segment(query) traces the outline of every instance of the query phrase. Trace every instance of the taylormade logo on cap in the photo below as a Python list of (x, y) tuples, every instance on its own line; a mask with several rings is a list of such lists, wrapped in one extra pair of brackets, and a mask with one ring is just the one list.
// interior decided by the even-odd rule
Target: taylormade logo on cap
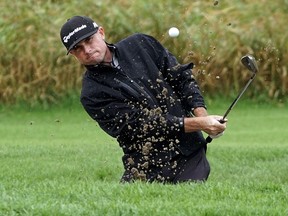
[(99, 26), (90, 18), (85, 16), (75, 16), (70, 19), (68, 19), (66, 23), (61, 27), (60, 34), (61, 40), (63, 44), (66, 47), (67, 51), (67, 55), (72, 48), (78, 43), (88, 37), (94, 34), (98, 31)]
[(68, 41), (71, 37), (72, 36), (79, 31), (83, 29), (87, 28), (87, 25), (83, 25), (79, 27), (78, 27), (71, 32), (66, 36), (63, 37), (63, 42), (67, 43)]

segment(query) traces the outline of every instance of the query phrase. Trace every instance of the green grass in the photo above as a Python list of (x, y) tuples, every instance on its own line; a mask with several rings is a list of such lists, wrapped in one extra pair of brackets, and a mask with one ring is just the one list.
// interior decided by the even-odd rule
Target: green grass
[[(144, 183), (126, 184), (119, 184), (119, 180), (122, 174), (121, 150), (115, 140), (103, 133), (99, 128), (87, 115), (78, 104), (64, 107), (45, 109), (1, 109), (0, 116), (1, 121), (0, 128), (0, 215), (123, 215), (270, 215), (288, 215), (287, 203), (288, 199), (288, 151), (287, 130), (288, 112), (286, 108), (269, 105), (253, 104), (248, 101), (241, 101), (229, 115), (229, 124), (224, 136), (209, 144), (208, 157), (212, 168), (210, 177), (206, 183), (198, 184), (189, 183), (176, 185), (148, 184)], [(210, 113), (222, 114), (230, 102), (221, 102), (209, 101)]]

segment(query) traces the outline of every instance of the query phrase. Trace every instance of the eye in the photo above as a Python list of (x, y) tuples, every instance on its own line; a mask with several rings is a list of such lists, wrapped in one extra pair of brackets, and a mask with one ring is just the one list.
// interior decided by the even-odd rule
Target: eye
[(80, 46), (77, 45), (73, 47), (73, 49), (76, 53), (77, 52), (80, 50)]
[(91, 42), (94, 36), (95, 35), (91, 35), (91, 36), (85, 39), (85, 42)]

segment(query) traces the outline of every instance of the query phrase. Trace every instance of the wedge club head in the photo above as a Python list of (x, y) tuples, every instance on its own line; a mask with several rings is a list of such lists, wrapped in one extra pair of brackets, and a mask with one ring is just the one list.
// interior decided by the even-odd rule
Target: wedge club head
[(258, 67), (256, 61), (254, 57), (250, 55), (246, 55), (242, 57), (241, 60), (242, 63), (247, 69), (255, 74), (258, 72)]

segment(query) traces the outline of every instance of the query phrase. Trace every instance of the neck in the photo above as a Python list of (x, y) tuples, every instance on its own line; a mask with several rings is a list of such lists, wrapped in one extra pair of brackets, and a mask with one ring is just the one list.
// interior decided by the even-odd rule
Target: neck
[(112, 59), (112, 53), (108, 47), (107, 46), (104, 58), (102, 62), (100, 63), (106, 65), (111, 65)]

